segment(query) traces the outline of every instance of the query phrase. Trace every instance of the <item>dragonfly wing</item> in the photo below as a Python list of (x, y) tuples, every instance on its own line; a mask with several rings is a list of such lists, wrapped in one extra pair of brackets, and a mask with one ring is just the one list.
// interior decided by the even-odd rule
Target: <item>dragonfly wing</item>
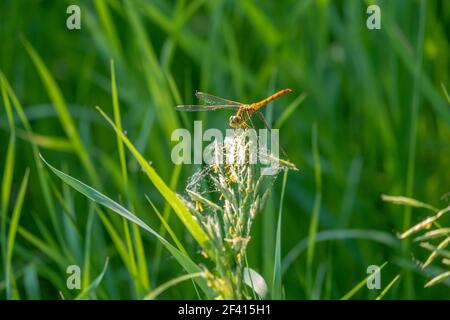
[(176, 106), (177, 111), (178, 110), (185, 111), (206, 111), (224, 109), (239, 109), (239, 105), (233, 105), (227, 104), (229, 105), (180, 105)]
[(195, 94), (197, 98), (201, 101), (205, 102), (208, 105), (241, 105), (241, 103), (229, 100), (215, 96), (205, 93), (197, 91)]

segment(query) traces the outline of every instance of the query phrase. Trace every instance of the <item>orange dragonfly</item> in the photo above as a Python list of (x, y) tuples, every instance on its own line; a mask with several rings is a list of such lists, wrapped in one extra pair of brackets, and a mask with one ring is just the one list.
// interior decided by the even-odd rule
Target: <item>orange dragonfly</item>
[(263, 106), (272, 101), (292, 91), (291, 89), (283, 89), (258, 102), (247, 104), (242, 103), (225, 99), (201, 92), (196, 92), (196, 97), (206, 105), (180, 105), (176, 106), (176, 109), (186, 111), (205, 111), (223, 109), (230, 109), (237, 110), (237, 113), (229, 118), (229, 126), (232, 128), (248, 128), (249, 126), (247, 122), (254, 113), (257, 113), (258, 115), (264, 123), (266, 127), (268, 127), (267, 123), (259, 110)]

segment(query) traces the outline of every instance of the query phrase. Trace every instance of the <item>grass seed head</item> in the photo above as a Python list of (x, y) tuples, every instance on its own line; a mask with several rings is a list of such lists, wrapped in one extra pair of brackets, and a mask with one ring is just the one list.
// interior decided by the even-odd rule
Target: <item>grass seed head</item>
[[(223, 145), (214, 144), (216, 149), (211, 151), (216, 155), (220, 154), (225, 157), (225, 161), (221, 162), (219, 157), (213, 157), (216, 161), (207, 165), (188, 179), (186, 190), (187, 195), (184, 200), (191, 212), (201, 223), (202, 227), (208, 235), (211, 245), (210, 251), (203, 254), (213, 263), (213, 267), (207, 273), (208, 285), (216, 291), (218, 299), (240, 299), (253, 297), (243, 287), (243, 274), (246, 251), (250, 238), (251, 227), (254, 219), (262, 207), (278, 174), (282, 169), (281, 165), (272, 175), (264, 175), (262, 164), (253, 161), (253, 157), (262, 157), (258, 149), (248, 137), (246, 130), (236, 130), (233, 136), (226, 138)], [(265, 148), (263, 157), (267, 157), (269, 151)], [(277, 159), (273, 154), (269, 154), (273, 161)]]

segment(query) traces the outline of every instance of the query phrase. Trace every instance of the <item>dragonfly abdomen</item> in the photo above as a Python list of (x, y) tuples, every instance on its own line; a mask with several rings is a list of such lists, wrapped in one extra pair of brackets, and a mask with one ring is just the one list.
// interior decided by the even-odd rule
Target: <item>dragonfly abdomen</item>
[(260, 108), (266, 104), (276, 99), (281, 96), (291, 92), (293, 90), (286, 88), (288, 89), (284, 89), (277, 92), (267, 98), (251, 105), (256, 110)]

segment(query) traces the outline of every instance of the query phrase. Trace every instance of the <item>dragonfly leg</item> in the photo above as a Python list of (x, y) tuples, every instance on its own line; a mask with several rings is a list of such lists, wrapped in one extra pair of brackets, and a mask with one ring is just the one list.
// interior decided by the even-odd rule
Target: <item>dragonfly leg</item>
[[(256, 111), (257, 115), (263, 123), (266, 129), (267, 129), (270, 133), (272, 129), (261, 112), (261, 111), (258, 110)], [(279, 145), (281, 152), (282, 153), (284, 157), (288, 158), (287, 152), (285, 150), (281, 145)]]
[[(247, 109), (243, 109), (242, 115), (241, 116), (243, 120), (242, 123), (242, 127), (244, 128), (248, 128), (252, 127), (255, 128), (253, 123), (251, 119), (251, 115), (249, 111)], [(249, 121), (251, 125), (250, 125), (246, 122)]]

